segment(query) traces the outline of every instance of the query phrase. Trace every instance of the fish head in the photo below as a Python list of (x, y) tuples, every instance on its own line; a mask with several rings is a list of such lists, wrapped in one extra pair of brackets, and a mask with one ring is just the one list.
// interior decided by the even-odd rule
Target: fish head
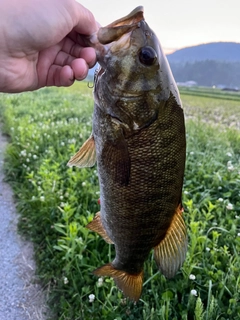
[(157, 37), (145, 21), (143, 7), (139, 6), (128, 15), (112, 23), (105, 27), (99, 29), (98, 33), (91, 38), (91, 45), (96, 48), (97, 55), (97, 59), (100, 65), (100, 69), (96, 72), (95, 83), (103, 77), (103, 82), (113, 84), (114, 88), (111, 90), (119, 94), (124, 92), (125, 95), (136, 96), (144, 92), (148, 92), (152, 90), (168, 97), (170, 89), (179, 101), (178, 91), (166, 58)]

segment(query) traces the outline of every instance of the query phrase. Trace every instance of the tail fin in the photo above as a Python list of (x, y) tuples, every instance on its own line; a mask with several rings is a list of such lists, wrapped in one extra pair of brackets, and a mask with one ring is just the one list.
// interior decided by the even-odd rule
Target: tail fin
[(134, 301), (138, 301), (141, 295), (142, 291), (143, 276), (143, 272), (142, 270), (139, 274), (133, 275), (128, 273), (124, 271), (115, 269), (111, 263), (109, 263), (95, 270), (94, 271), (93, 273), (98, 276), (109, 276), (113, 278), (115, 282), (118, 287), (123, 293), (124, 295)]

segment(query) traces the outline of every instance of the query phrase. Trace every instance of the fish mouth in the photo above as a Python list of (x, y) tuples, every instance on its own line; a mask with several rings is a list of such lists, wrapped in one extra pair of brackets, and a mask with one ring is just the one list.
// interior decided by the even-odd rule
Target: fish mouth
[(139, 22), (143, 20), (144, 20), (144, 10), (143, 6), (138, 6), (140, 7), (135, 8), (131, 13), (124, 17), (119, 19), (108, 25), (99, 29), (97, 36), (99, 43), (103, 44), (103, 45), (116, 41), (122, 37), (123, 35), (128, 33), (135, 29), (140, 27), (140, 26)]

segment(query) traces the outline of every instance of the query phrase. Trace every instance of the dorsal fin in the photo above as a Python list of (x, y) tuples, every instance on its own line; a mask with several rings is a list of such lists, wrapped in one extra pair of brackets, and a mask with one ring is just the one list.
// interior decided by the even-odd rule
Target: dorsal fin
[(182, 265), (185, 259), (186, 255), (188, 242), (187, 238), (186, 227), (182, 216), (182, 212), (181, 205), (179, 205), (172, 220), (171, 224), (166, 234), (164, 239), (159, 243), (159, 245), (154, 248), (154, 257), (159, 269), (167, 278), (171, 278), (175, 275), (178, 270)]

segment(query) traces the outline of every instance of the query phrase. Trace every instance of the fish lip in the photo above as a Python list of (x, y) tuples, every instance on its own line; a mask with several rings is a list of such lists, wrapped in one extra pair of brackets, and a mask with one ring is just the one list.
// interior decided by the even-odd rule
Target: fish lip
[[(138, 6), (131, 12), (126, 16), (117, 20), (116, 20), (108, 25), (107, 24), (106, 28), (110, 27), (114, 27), (126, 25), (133, 25), (137, 24), (143, 20), (144, 20), (144, 15), (143, 17), (144, 10), (143, 6)], [(132, 22), (130, 24), (126, 23), (128, 22)], [(133, 21), (135, 20), (136, 22)]]
[(139, 23), (140, 22), (144, 20), (144, 11), (143, 6), (138, 6), (140, 7), (135, 8), (131, 13), (124, 17), (113, 22), (105, 27), (102, 27), (98, 30), (97, 35), (98, 42), (103, 45), (105, 45), (116, 41), (122, 37), (124, 35), (132, 31), (140, 26)]

